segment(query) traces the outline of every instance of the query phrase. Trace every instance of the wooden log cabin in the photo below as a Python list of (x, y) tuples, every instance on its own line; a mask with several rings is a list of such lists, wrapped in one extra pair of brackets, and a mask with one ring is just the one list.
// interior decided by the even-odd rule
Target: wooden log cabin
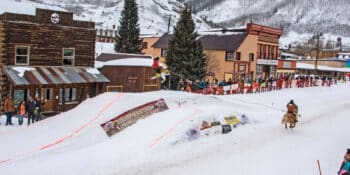
[(95, 24), (91, 22), (73, 20), (73, 13), (70, 12), (36, 9), (35, 15), (7, 13), (0, 14), (0, 85), (1, 111), (3, 111), (4, 96), (12, 95), (16, 105), (22, 100), (27, 100), (27, 98), (39, 96), (45, 102), (43, 106), (43, 112), (57, 112), (69, 110), (89, 96), (94, 96), (105, 91), (105, 87), (109, 80), (94, 67), (95, 43), (96, 34), (95, 29)]
[(112, 54), (102, 53), (96, 60), (96, 66), (110, 81), (106, 88), (107, 91), (112, 92), (116, 91), (119, 92), (142, 92), (160, 90), (160, 84), (159, 79), (149, 79), (154, 76), (155, 76), (155, 72), (151, 66), (153, 62), (152, 56), (145, 55), (139, 54), (132, 54), (120, 53)]

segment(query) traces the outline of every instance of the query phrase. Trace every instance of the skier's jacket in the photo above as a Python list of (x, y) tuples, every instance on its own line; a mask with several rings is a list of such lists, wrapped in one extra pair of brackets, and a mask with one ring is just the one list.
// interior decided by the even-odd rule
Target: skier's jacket
[(159, 68), (159, 60), (154, 59), (153, 61), (152, 68), (155, 69)]

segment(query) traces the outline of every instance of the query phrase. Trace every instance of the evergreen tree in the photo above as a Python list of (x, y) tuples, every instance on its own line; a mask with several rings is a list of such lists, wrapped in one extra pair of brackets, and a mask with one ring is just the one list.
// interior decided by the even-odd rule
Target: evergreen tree
[(138, 22), (138, 9), (135, 0), (124, 0), (124, 8), (121, 13), (120, 23), (116, 37), (115, 51), (117, 52), (124, 53), (141, 53), (142, 47), (142, 39), (139, 38), (140, 32), (140, 30)]
[(197, 80), (201, 80), (205, 77), (206, 73), (206, 59), (203, 53), (203, 49), (199, 40), (197, 40), (198, 35), (195, 31), (195, 25), (192, 19), (192, 15), (190, 10), (186, 7), (183, 11), (180, 19), (174, 29), (174, 33), (169, 41), (169, 46), (166, 58), (166, 63), (169, 70), (177, 76), (173, 77), (175, 82), (178, 82), (180, 78), (179, 76), (193, 81)]

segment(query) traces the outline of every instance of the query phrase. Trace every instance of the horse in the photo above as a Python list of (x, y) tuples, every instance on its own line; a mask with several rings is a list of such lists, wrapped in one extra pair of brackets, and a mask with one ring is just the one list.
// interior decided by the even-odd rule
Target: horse
[(291, 113), (287, 112), (286, 115), (285, 113), (282, 119), (282, 122), (280, 123), (284, 124), (286, 129), (288, 129), (287, 123), (288, 124), (289, 122), (289, 129), (294, 128), (297, 121), (297, 116), (298, 114), (296, 109), (293, 113)]

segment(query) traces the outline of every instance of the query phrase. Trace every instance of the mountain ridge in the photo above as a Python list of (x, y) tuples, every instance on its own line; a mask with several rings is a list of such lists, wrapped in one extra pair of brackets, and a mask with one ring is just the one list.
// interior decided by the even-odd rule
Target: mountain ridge
[[(349, 0), (335, 0), (331, 1), (323, 0), (304, 1), (296, 0), (146, 0), (148, 1), (137, 0), (139, 10), (141, 34), (161, 34), (173, 29), (180, 17), (180, 12), (186, 5), (190, 6), (194, 13), (193, 17), (198, 31), (201, 31), (216, 27), (225, 28), (242, 26), (251, 21), (258, 24), (281, 28), (283, 29), (284, 33), (281, 39), (281, 45), (286, 45), (290, 43), (304, 41), (316, 34), (321, 32), (325, 34), (325, 38), (335, 41), (339, 37), (343, 37), (343, 43), (350, 45), (350, 11), (347, 10), (350, 6)], [(124, 5), (124, 0), (118, 0), (114, 1), (110, 0), (31, 0), (28, 2), (33, 2), (55, 6), (58, 6), (74, 13), (76, 19), (81, 20), (88, 20), (96, 22), (96, 28), (110, 29), (114, 26), (118, 27), (119, 21), (120, 13)], [(27, 0), (15, 0), (18, 1), (29, 1)], [(170, 18), (170, 28), (168, 26)]]

